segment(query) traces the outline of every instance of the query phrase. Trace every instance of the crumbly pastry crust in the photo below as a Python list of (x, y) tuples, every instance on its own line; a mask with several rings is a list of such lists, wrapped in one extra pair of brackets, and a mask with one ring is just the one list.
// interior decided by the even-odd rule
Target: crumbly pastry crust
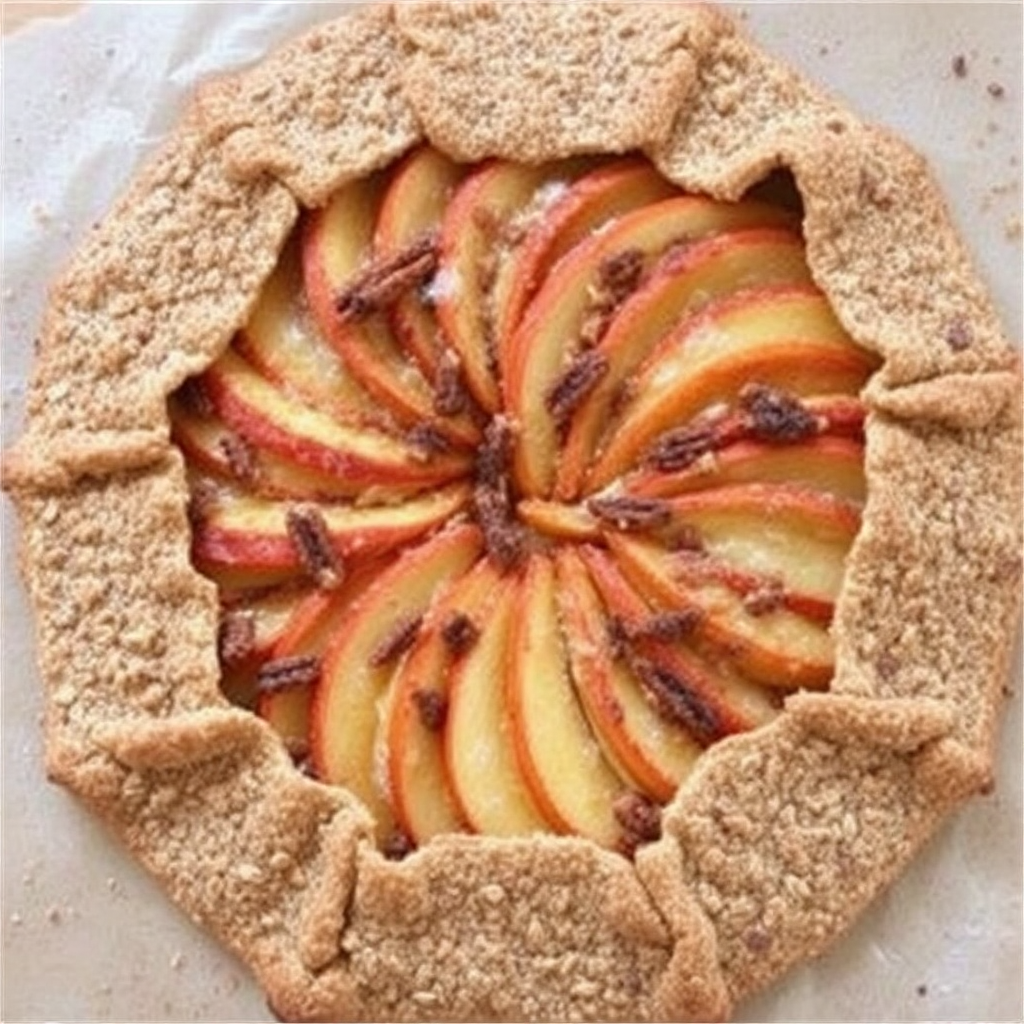
[[(278, 1015), (290, 1019), (719, 1019), (794, 963), (821, 952), (901, 870), (957, 804), (992, 784), (993, 742), (1020, 593), (1021, 405), (1017, 362), (923, 161), (900, 141), (855, 117), (750, 44), (720, 12), (686, 4), (457, 3), (377, 6), (315, 29), (247, 72), (204, 85), (174, 135), (80, 249), (53, 292), (43, 328), (23, 439), (4, 458), (4, 481), (22, 514), (24, 575), (36, 610), (41, 672), (46, 686), (47, 770), (100, 814), (186, 911), (250, 963)], [(462, 160), (498, 155), (527, 162), (585, 152), (642, 150), (681, 187), (733, 200), (776, 167), (790, 169), (803, 201), (810, 268), (854, 340), (884, 358), (865, 395), (869, 497), (835, 617), (836, 674), (830, 693), (795, 695), (773, 724), (714, 746), (665, 811), (662, 840), (639, 851), (634, 863), (579, 839), (500, 840), (452, 835), (395, 864), (376, 852), (369, 815), (352, 796), (301, 777), (267, 724), (227, 703), (218, 690), (216, 588), (190, 568), (184, 461), (170, 443), (165, 396), (216, 358), (245, 319), (303, 205), (319, 205), (343, 182), (388, 164), (423, 137)]]

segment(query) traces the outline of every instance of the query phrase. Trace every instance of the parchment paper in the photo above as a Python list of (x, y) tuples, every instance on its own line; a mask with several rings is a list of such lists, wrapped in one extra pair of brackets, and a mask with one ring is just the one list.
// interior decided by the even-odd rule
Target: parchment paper
[[(108, 208), (139, 162), (173, 124), (191, 87), (204, 76), (251, 61), (272, 44), (348, 5), (284, 4), (96, 5), (64, 20), (33, 25), (3, 42), (3, 443), (16, 437), (32, 345), (48, 283), (92, 221)], [(39, 716), (41, 706), (29, 614), (15, 568), (16, 532), (9, 503), (3, 502), (3, 1017), (4, 1021), (195, 1020), (273, 1020), (243, 967), (194, 927), (82, 809), (43, 777)], [(860, 113), (897, 129), (930, 157), (1003, 314), (1010, 337), (1021, 338), (1021, 4), (748, 4), (737, 9), (764, 44), (840, 94)], [(946, 827), (909, 872), (821, 962), (800, 969), (766, 995), (745, 1006), (740, 1019), (772, 1021), (905, 1020), (1022, 1021), (1021, 689), (1018, 669), (1011, 678), (996, 794), (973, 802)], [(957, 55), (966, 58), (964, 78), (951, 69)]]

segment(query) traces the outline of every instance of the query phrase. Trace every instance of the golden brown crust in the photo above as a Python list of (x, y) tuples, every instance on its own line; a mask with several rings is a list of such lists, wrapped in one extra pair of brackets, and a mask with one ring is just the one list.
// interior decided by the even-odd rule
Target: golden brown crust
[[(1009, 347), (923, 163), (900, 142), (862, 123), (745, 41), (723, 15), (687, 5), (583, 5), (450, 3), (360, 13), (315, 30), (252, 70), (210, 85), (162, 152), (83, 247), (55, 289), (44, 327), (25, 436), (4, 464), (24, 525), (23, 568), (35, 609), (47, 703), (48, 770), (99, 812), (184, 908), (250, 962), (278, 1013), (293, 1019), (717, 1019), (793, 963), (822, 951), (905, 865), (956, 802), (986, 784), (1020, 581), (1020, 396)], [(644, 149), (680, 185), (734, 199), (776, 166), (790, 168), (804, 201), (811, 268), (852, 335), (885, 358), (867, 394), (869, 501), (837, 611), (837, 675), (832, 694), (796, 697), (773, 725), (713, 747), (666, 813), (663, 839), (631, 863), (580, 840), (443, 839), (396, 865), (371, 848), (367, 815), (347, 793), (302, 779), (263, 723), (228, 706), (217, 692), (215, 592), (189, 565), (183, 463), (169, 445), (164, 397), (186, 377), (211, 362), (246, 316), (302, 204), (319, 204), (343, 180), (387, 163), (419, 139), (418, 121), (433, 142), (463, 160), (498, 154), (531, 161), (591, 150)]]

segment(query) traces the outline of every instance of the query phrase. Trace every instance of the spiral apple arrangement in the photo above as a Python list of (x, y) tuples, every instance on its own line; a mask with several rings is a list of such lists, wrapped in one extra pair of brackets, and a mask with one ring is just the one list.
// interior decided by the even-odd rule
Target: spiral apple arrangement
[(398, 856), (444, 832), (467, 831), (503, 836), (545, 831), (580, 835), (627, 854), (658, 834), (659, 812), (709, 745), (770, 720), (788, 691), (828, 686), (834, 666), (829, 624), (864, 497), (862, 388), (877, 363), (848, 337), (811, 277), (795, 212), (754, 198), (732, 203), (681, 193), (642, 159), (579, 159), (535, 167), (497, 160), (465, 167), (426, 146), (390, 170), (344, 186), (324, 209), (308, 213), (233, 345), (200, 377), (189, 381), (170, 401), (172, 430), (189, 466), (195, 565), (218, 584), (222, 613), (218, 643), (225, 693), (271, 722), (305, 771), (355, 793), (373, 813), (384, 850)]

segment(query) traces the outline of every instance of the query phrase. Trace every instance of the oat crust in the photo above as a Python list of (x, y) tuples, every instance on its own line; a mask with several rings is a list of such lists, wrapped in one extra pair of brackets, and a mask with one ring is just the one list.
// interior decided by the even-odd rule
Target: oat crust
[[(184, 909), (250, 963), (277, 1014), (292, 1020), (717, 1020), (793, 964), (823, 951), (898, 874), (953, 807), (991, 784), (995, 728), (1020, 596), (1021, 398), (1016, 359), (923, 160), (891, 135), (864, 123), (750, 44), (720, 12), (687, 4), (456, 3), (405, 4), (359, 12), (306, 34), (249, 71), (204, 85), (171, 139), (82, 246), (50, 296), (22, 439), (4, 460), (4, 482), (22, 515), (22, 568), (36, 612), (41, 671), (46, 687), (47, 770), (101, 815)], [(266, 724), (226, 703), (217, 686), (215, 587), (190, 568), (184, 463), (169, 441), (165, 396), (215, 359), (244, 321), (302, 205), (319, 205), (344, 181), (387, 164), (424, 137), (461, 160), (497, 155), (531, 162), (583, 152), (643, 150), (673, 182), (722, 198), (736, 198), (776, 166), (790, 169), (804, 201), (809, 264), (850, 334), (884, 361), (866, 392), (869, 499), (836, 613), (837, 673), (830, 694), (793, 696), (773, 725), (714, 746), (666, 810), (663, 838), (629, 862), (581, 840), (444, 838), (396, 864), (375, 852), (368, 813), (347, 792), (302, 778)]]

